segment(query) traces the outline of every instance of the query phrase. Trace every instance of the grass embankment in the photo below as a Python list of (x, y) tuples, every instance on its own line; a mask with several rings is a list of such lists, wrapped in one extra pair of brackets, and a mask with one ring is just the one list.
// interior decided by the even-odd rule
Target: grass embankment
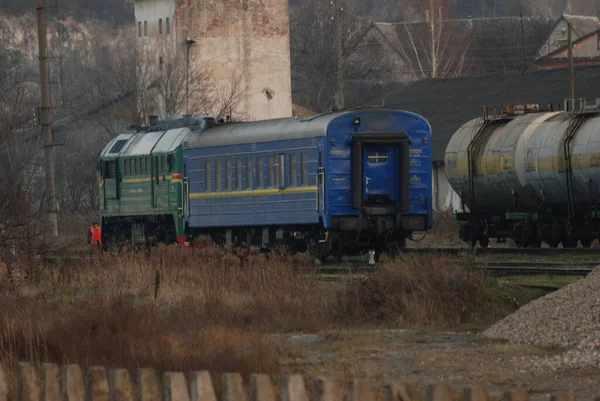
[(109, 367), (124, 367), (132, 371), (140, 366), (150, 366), (160, 371), (173, 370), (207, 369), (214, 372), (236, 371), (245, 375), (261, 372), (277, 374), (281, 356), (294, 356), (286, 344), (270, 342), (264, 334), (288, 332), (317, 332), (333, 328), (392, 327), (428, 329), (480, 327), (516, 309), (516, 304), (497, 283), (465, 265), (446, 264), (443, 258), (414, 257), (385, 262), (368, 278), (350, 283), (335, 290), (306, 271), (314, 265), (301, 256), (292, 260), (258, 254), (242, 254), (208, 246), (204, 249), (189, 251), (172, 248), (160, 248), (150, 256), (127, 254), (98, 263), (76, 260), (62, 262), (55, 266), (45, 266), (31, 259), (16, 260), (11, 264), (12, 278), (7, 280), (6, 267), (0, 263), (0, 359), (7, 369), (13, 372), (19, 360), (46, 361), (58, 363), (78, 363), (84, 368), (97, 364)]

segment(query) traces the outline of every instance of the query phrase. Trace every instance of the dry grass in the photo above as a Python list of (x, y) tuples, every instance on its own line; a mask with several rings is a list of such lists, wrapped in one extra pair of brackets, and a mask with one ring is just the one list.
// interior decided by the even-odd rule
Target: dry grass
[(437, 246), (463, 246), (466, 244), (458, 238), (459, 233), (460, 222), (455, 221), (450, 213), (444, 212), (435, 212), (433, 220), (433, 226), (424, 237), (417, 234), (415, 236), (415, 241), (409, 241), (409, 245), (414, 247)]
[(456, 264), (439, 257), (408, 257), (382, 263), (374, 274), (364, 280), (353, 282), (341, 296), (340, 304), (344, 304), (343, 315), (354, 321), (366, 323), (393, 322), (394, 326), (438, 329), (485, 325), (512, 311), (515, 305), (510, 303), (494, 281), (485, 276), (483, 272), (472, 269), (466, 264)]
[(10, 281), (0, 270), (0, 358), (9, 370), (14, 370), (18, 360), (63, 363), (79, 363), (84, 368), (97, 364), (109, 367), (124, 367), (133, 370), (139, 366), (150, 366), (162, 371), (171, 370), (207, 369), (214, 372), (237, 371), (247, 377), (251, 373), (278, 374), (280, 358), (294, 355), (285, 344), (268, 340), (264, 334), (282, 332), (317, 332), (333, 327), (357, 327), (366, 323), (383, 326), (437, 327), (477, 323), (497, 314), (499, 301), (489, 294), (492, 289), (483, 276), (469, 271), (466, 267), (448, 268), (440, 261), (421, 258), (386, 262), (368, 281), (354, 283), (336, 292), (306, 271), (311, 265), (306, 258), (287, 259), (245, 251), (228, 251), (210, 246), (193, 251), (162, 247), (148, 257), (142, 254), (106, 255), (102, 263), (68, 259), (47, 267), (27, 255), (13, 263)]

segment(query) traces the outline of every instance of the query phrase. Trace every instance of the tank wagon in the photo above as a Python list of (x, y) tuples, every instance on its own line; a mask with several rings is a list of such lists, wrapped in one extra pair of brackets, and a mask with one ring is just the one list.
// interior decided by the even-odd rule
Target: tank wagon
[(576, 247), (579, 241), (585, 247), (589, 247), (592, 241), (600, 236), (600, 111), (597, 106), (588, 107), (583, 102), (576, 111), (553, 111), (551, 107), (542, 112), (539, 105), (510, 106), (491, 118), (485, 108), (483, 116), (467, 122), (454, 134), (447, 146), (445, 157), (445, 165), (450, 185), (461, 197), (464, 213), (456, 213), (456, 219), (463, 222), (460, 229), (460, 238), (474, 246), (477, 242), (486, 247), (490, 238), (512, 238), (519, 247), (540, 247), (544, 241), (552, 247)]
[(402, 247), (413, 232), (423, 232), (432, 226), (431, 149), (431, 128), (423, 117), (404, 111), (377, 108), (324, 114), (306, 118), (291, 118), (243, 123), (215, 124), (213, 119), (201, 117), (162, 122), (134, 133), (121, 134), (107, 146), (100, 158), (103, 233), (109, 241), (114, 239), (137, 241), (150, 237), (154, 240), (188, 245), (201, 235), (208, 235), (218, 243), (257, 246), (265, 248), (282, 247), (292, 252), (308, 250), (320, 257)]

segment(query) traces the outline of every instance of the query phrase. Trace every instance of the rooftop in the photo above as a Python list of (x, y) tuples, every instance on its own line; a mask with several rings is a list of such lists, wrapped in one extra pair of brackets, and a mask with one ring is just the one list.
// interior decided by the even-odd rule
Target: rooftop
[[(347, 89), (347, 107), (357, 107), (371, 105), (398, 108), (417, 113), (429, 120), (433, 131), (433, 161), (443, 161), (446, 146), (453, 134), (466, 122), (481, 115), (482, 107), (487, 105), (491, 107), (512, 104), (519, 104), (562, 105), (569, 94), (569, 79), (568, 68), (547, 70), (534, 70), (523, 73), (500, 73), (477, 77), (467, 77), (436, 79), (424, 79), (402, 87), (397, 87), (395, 91), (374, 90), (364, 91), (364, 83), (357, 87), (349, 83)], [(592, 101), (600, 97), (600, 66), (582, 66), (575, 68), (576, 97)]]

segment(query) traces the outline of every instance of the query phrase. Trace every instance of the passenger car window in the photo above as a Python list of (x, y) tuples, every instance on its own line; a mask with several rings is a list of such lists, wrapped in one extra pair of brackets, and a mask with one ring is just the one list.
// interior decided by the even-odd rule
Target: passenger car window
[(218, 192), (222, 190), (222, 168), (221, 161), (219, 160), (217, 161), (216, 162), (216, 168), (215, 166), (216, 174), (216, 191)]
[(237, 190), (242, 190), (242, 162), (239, 158), (236, 162), (236, 186)]
[(258, 188), (264, 188), (264, 170), (263, 159), (264, 158), (260, 157), (257, 160), (257, 184)]
[(293, 187), (297, 186), (297, 158), (295, 154), (291, 154), (290, 157), (290, 185)]
[(253, 189), (253, 184), (254, 186), (253, 179), (254, 174), (253, 167), (253, 161), (252, 157), (247, 159), (246, 172), (246, 177), (247, 175), (246, 182), (246, 189)]
[(368, 159), (369, 163), (387, 163), (388, 160), (388, 156), (387, 152), (370, 152), (368, 155)]
[(307, 187), (308, 183), (308, 155), (305, 151), (301, 154), (302, 174), (302, 185)]
[(275, 169), (276, 169), (275, 165), (274, 156), (269, 156), (268, 159), (268, 186), (272, 188), (275, 184)]
[(211, 192), (212, 190), (212, 174), (211, 163), (210, 161), (206, 161), (205, 168), (205, 174), (206, 192)]
[(226, 178), (227, 182), (226, 186), (226, 190), (231, 191), (232, 189), (232, 164), (231, 160), (227, 160), (226, 163)]

